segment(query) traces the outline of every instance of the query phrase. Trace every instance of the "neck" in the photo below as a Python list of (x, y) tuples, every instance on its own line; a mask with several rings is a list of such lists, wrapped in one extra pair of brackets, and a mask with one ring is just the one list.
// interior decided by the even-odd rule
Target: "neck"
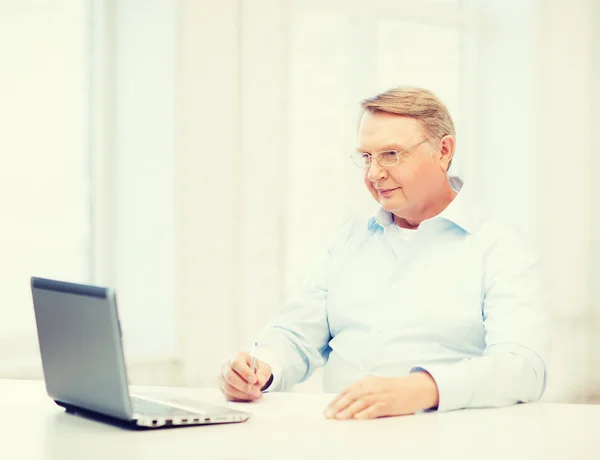
[(457, 195), (457, 193), (450, 185), (449, 181), (444, 181), (436, 193), (429, 202), (415, 212), (414, 215), (402, 216), (394, 215), (394, 221), (400, 228), (417, 229), (422, 222), (439, 214), (452, 202)]

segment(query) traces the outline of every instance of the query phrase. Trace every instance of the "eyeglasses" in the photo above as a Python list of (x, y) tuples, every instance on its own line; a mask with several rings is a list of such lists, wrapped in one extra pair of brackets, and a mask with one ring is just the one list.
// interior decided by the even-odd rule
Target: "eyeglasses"
[(369, 168), (372, 162), (372, 158), (375, 157), (378, 162), (381, 166), (388, 167), (393, 166), (399, 163), (402, 155), (407, 152), (417, 147), (427, 141), (427, 138), (418, 143), (401, 151), (392, 150), (373, 153), (373, 155), (365, 152), (361, 152), (357, 151), (350, 155), (355, 165), (362, 168)]

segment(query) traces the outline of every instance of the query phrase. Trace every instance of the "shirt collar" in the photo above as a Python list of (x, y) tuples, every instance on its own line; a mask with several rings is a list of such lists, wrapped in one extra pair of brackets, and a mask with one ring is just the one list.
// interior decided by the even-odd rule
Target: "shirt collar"
[[(453, 200), (441, 213), (429, 220), (443, 219), (453, 223), (469, 233), (473, 233), (480, 221), (480, 216), (471, 200), (467, 189), (465, 189), (463, 180), (457, 176), (450, 176), (449, 180), (451, 187), (459, 193)], [(368, 228), (370, 229), (377, 225), (384, 228), (392, 224), (394, 221), (391, 213), (381, 208), (371, 216), (368, 222)]]
[(380, 207), (373, 215), (369, 220), (368, 225), (369, 229), (377, 225), (381, 226), (383, 228), (387, 227), (394, 223), (393, 218), (391, 213), (387, 211)]
[(442, 212), (432, 219), (444, 219), (455, 224), (467, 232), (472, 234), (476, 229), (481, 219), (478, 209), (471, 198), (470, 189), (464, 186), (464, 181), (456, 176), (450, 177), (450, 183), (453, 189), (459, 193), (453, 200)]

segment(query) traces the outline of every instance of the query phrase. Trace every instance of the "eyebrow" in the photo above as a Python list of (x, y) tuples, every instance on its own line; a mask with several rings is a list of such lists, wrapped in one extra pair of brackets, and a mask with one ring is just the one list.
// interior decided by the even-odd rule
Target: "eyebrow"
[[(399, 152), (406, 149), (406, 148), (399, 144), (387, 144), (376, 151), (379, 152), (384, 152), (393, 150)], [(368, 151), (357, 147), (356, 151), (362, 153), (372, 153)]]

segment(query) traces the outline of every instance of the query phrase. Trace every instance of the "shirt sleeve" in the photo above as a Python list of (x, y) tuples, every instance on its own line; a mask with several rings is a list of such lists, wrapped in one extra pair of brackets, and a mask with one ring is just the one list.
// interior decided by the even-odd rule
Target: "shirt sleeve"
[(316, 368), (323, 366), (330, 339), (330, 334), (326, 308), (329, 280), (335, 267), (334, 258), (351, 236), (353, 222), (348, 222), (333, 238), (325, 251), (298, 290), (290, 299), (276, 316), (259, 335), (257, 339), (259, 345), (256, 351), (257, 358), (266, 362), (272, 367), (273, 379), (271, 385), (263, 391), (284, 391), (309, 378)]
[(439, 395), (438, 412), (464, 408), (496, 407), (538, 400), (543, 394), (546, 384), (546, 364), (550, 348), (547, 321), (547, 297), (543, 284), (539, 258), (530, 245), (515, 235), (499, 239), (490, 248), (484, 258), (484, 297), (482, 309), (485, 332), (486, 348), (482, 356), (446, 365), (417, 366), (410, 372), (425, 371), (431, 375), (437, 384)]

